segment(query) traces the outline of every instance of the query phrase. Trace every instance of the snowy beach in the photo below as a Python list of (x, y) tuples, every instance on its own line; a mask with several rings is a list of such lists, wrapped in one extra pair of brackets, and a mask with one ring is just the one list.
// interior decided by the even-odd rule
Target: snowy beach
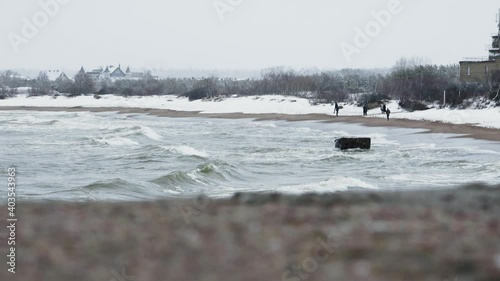
[(492, 106), (480, 109), (469, 109), (433, 108), (423, 111), (408, 112), (400, 108), (395, 100), (386, 105), (392, 112), (390, 122), (386, 122), (386, 114), (381, 114), (380, 109), (369, 110), (368, 116), (362, 116), (362, 108), (350, 103), (343, 103), (338, 117), (334, 115), (332, 105), (327, 104), (313, 105), (308, 99), (277, 95), (223, 98), (219, 99), (190, 101), (185, 97), (169, 96), (124, 97), (110, 95), (105, 95), (100, 99), (96, 99), (91, 96), (81, 96), (72, 98), (43, 96), (44, 97), (29, 97), (25, 95), (20, 95), (14, 98), (0, 100), (0, 110), (33, 111), (108, 112), (147, 114), (168, 117), (239, 118), (250, 118), (258, 120), (317, 121), (356, 123), (373, 126), (412, 128), (422, 128), (434, 133), (444, 133), (486, 140), (500, 141), (500, 108)]
[[(128, 108), (159, 109), (183, 112), (197, 112), (203, 114), (241, 113), (246, 114), (272, 114), (295, 115), (307, 115), (316, 114), (333, 116), (333, 105), (325, 104), (314, 105), (307, 99), (287, 96), (275, 95), (240, 97), (231, 97), (215, 99), (190, 101), (186, 97), (168, 96), (123, 97), (112, 95), (105, 95), (96, 100), (93, 96), (81, 96), (70, 98), (61, 96), (57, 97), (46, 96), (38, 97), (29, 97), (25, 95), (19, 95), (14, 98), (0, 100), (0, 107), (4, 109), (8, 107), (31, 107), (48, 108), (52, 107), (69, 108), (75, 107), (92, 108), (124, 109)], [(396, 101), (391, 101), (386, 106), (392, 110), (392, 118), (397, 119), (428, 121), (433, 121), (451, 124), (465, 124), (482, 127), (500, 129), (500, 108), (492, 106), (480, 109), (469, 109), (433, 108), (424, 111), (408, 112), (400, 108)], [(350, 103), (341, 103), (340, 116), (362, 116), (362, 108)], [(368, 111), (369, 117), (378, 118), (387, 118), (377, 109)]]

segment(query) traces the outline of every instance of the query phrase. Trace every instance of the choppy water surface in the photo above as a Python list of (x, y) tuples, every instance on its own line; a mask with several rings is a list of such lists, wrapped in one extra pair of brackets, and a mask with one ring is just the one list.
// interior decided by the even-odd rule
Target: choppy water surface
[[(379, 189), (384, 190), (424, 188), (448, 188), (471, 182), (500, 183), (500, 144), (468, 139), (450, 138), (450, 135), (432, 134), (421, 134), (418, 129), (370, 128), (352, 124), (329, 124), (317, 122), (256, 122), (246, 119), (234, 120), (194, 118), (177, 119), (140, 115), (124, 115), (113, 113), (19, 112), (0, 112), (0, 166), (5, 176), (8, 167), (15, 166), (18, 171), (18, 197), (25, 200), (128, 200), (188, 196), (201, 193), (216, 197), (229, 196), (238, 191), (276, 191), (293, 193), (312, 192), (331, 192), (355, 189)], [(334, 148), (334, 139), (343, 136), (372, 136), (373, 148), (369, 151), (339, 151)], [(6, 192), (0, 192), (0, 198), (6, 198)]]

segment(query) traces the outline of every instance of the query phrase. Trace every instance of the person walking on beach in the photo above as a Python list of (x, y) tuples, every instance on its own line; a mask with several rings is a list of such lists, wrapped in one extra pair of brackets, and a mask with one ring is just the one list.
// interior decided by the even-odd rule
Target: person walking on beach
[(382, 114), (386, 113), (386, 105), (385, 104), (381, 104), (381, 110)]
[(386, 109), (387, 120), (389, 121), (391, 112), (389, 108)]
[(334, 111), (337, 117), (339, 114), (339, 106), (337, 102), (335, 102)]

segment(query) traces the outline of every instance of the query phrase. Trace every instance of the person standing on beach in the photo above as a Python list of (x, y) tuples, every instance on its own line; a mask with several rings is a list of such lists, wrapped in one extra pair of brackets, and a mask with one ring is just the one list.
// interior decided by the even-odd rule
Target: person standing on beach
[(386, 108), (387, 121), (388, 120), (389, 122), (391, 112), (389, 108)]
[(339, 114), (339, 106), (337, 102), (335, 102), (334, 111), (336, 114), (337, 117)]
[(368, 105), (365, 104), (363, 107), (363, 115), (366, 116), (368, 115)]

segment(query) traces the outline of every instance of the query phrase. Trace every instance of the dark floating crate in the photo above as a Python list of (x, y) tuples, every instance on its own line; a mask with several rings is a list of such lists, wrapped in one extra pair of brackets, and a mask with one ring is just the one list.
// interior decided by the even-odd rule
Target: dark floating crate
[(341, 150), (354, 149), (371, 149), (371, 138), (340, 138), (335, 140), (335, 147), (341, 149)]

